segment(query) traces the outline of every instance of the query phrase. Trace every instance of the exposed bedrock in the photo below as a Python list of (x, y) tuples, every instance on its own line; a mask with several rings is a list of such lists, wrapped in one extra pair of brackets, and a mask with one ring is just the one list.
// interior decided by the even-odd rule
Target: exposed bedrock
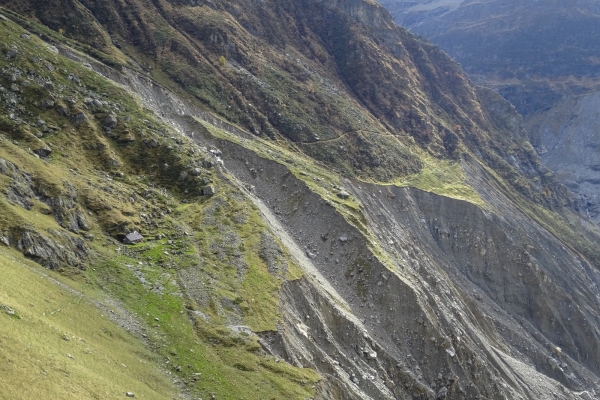
[(384, 248), (377, 258), (364, 235), (324, 200), (280, 164), (261, 158), (252, 152), (230, 142), (219, 142), (228, 170), (241, 181), (254, 187), (253, 191), (258, 200), (272, 212), (298, 245), (308, 254), (312, 265), (318, 272), (301, 280), (287, 283), (281, 293), (281, 304), (284, 317), (278, 333), (264, 339), (265, 346), (293, 363), (314, 367), (326, 377), (321, 388), (321, 398), (486, 398), (490, 399), (523, 398), (580, 398), (577, 393), (595, 398), (594, 388), (598, 387), (599, 334), (595, 328), (599, 324), (597, 286), (600, 279), (597, 271), (545, 230), (517, 211), (503, 209), (502, 216), (469, 203), (411, 189), (345, 182), (347, 190), (362, 202), (370, 233)]

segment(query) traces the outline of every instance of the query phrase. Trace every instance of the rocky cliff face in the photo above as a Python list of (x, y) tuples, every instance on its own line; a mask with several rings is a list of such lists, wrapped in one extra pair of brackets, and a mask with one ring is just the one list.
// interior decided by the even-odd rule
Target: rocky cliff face
[(463, 66), (474, 81), (493, 88), (513, 104), (524, 117), (529, 137), (544, 161), (579, 196), (580, 210), (598, 223), (597, 203), (598, 190), (593, 151), (595, 141), (590, 134), (597, 124), (596, 114), (590, 107), (598, 93), (598, 75), (597, 60), (600, 54), (598, 23), (599, 10), (596, 2), (590, 1), (563, 3), (553, 1), (519, 2), (506, 1), (480, 2), (465, 1), (452, 3), (423, 1), (408, 2), (390, 0), (382, 2), (393, 14), (398, 23), (438, 44)]
[[(492, 91), (471, 86), (458, 67), (439, 50), (392, 24), (390, 15), (370, 1), (308, 2), (167, 2), (80, 2), (69, 3), (69, 11), (88, 18), (89, 23), (66, 27), (65, 35), (45, 28), (34, 19), (60, 30), (56, 3), (42, 10), (33, 2), (4, 2), (0, 27), (6, 34), (2, 81), (5, 117), (0, 144), (4, 243), (49, 268), (63, 268), (65, 274), (83, 274), (92, 289), (120, 304), (134, 324), (118, 321), (151, 350), (183, 398), (412, 399), (599, 398), (599, 255), (597, 229), (573, 212), (567, 192), (543, 166), (524, 136), (523, 122), (513, 107)], [(147, 237), (143, 244), (126, 247), (115, 240), (135, 229)], [(38, 118), (57, 128), (47, 133)], [(50, 235), (62, 249), (54, 255)], [(69, 263), (69, 252), (78, 255), (78, 263)], [(161, 398), (148, 388), (143, 397)]]

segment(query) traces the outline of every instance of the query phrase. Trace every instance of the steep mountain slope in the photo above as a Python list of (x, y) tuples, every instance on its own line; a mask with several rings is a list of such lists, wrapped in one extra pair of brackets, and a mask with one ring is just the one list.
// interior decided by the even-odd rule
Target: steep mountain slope
[[(362, 2), (266, 2), (251, 6), (235, 2), (188, 3), (160, 1), (123, 2), (73, 2), (67, 5), (38, 7), (36, 2), (2, 2), (23, 13), (34, 16), (55, 29), (64, 29), (65, 36), (89, 41), (90, 48), (98, 47), (116, 60), (125, 58), (108, 42), (90, 41), (103, 35), (93, 33), (104, 23), (113, 41), (164, 84), (173, 88), (182, 87), (209, 109), (250, 131), (277, 140), (284, 139), (292, 146), (344, 173), (391, 183), (423, 168), (421, 156), (413, 154), (413, 140), (420, 144), (420, 149), (439, 158), (456, 158), (464, 150), (481, 154), (481, 158), (522, 192), (540, 202), (563, 204), (567, 193), (544, 176), (546, 172), (521, 146), (523, 138), (518, 116), (489, 93), (481, 93), (467, 83), (461, 69), (435, 47), (417, 41), (401, 28), (396, 27), (383, 9), (373, 3), (365, 10)], [(63, 24), (63, 9), (72, 10), (73, 17), (86, 18), (87, 22), (72, 26)], [(518, 180), (519, 173), (542, 177), (533, 187), (530, 179)], [(543, 189), (548, 186), (552, 197), (543, 196)], [(482, 109), (481, 102), (497, 103)], [(503, 162), (512, 158), (519, 160), (514, 164)]]
[(439, 45), (461, 64), (473, 79), (495, 89), (513, 104), (524, 117), (530, 140), (540, 154), (545, 164), (560, 175), (561, 180), (580, 196), (581, 210), (598, 223), (600, 215), (597, 211), (597, 200), (599, 193), (598, 156), (595, 150), (598, 144), (597, 130), (598, 118), (594, 105), (600, 89), (598, 62), (600, 55), (600, 9), (597, 1), (559, 2), (550, 0), (521, 2), (505, 0), (483, 2), (461, 1), (450, 4), (445, 2), (383, 0), (382, 4), (390, 9), (396, 21)]
[[(392, 24), (390, 15), (370, 1), (296, 2), (216, 2), (170, 3), (156, 2), (53, 3), (17, 2), (2, 10), (2, 133), (0, 152), (3, 179), (2, 252), (28, 258), (63, 274), (63, 282), (80, 290), (80, 300), (108, 299), (126, 337), (154, 354), (150, 370), (166, 373), (183, 398), (405, 399), (546, 398), (598, 398), (599, 362), (598, 231), (569, 208), (571, 200), (523, 138), (521, 123), (513, 108), (493, 92), (470, 86), (461, 71), (443, 53)], [(136, 229), (147, 238), (141, 245), (125, 246), (116, 240)], [(0, 298), (10, 309), (27, 301), (18, 293)], [(276, 117), (269, 113), (268, 95), (282, 98)], [(73, 26), (58, 13), (59, 7), (83, 19)], [(14, 382), (26, 363), (6, 370)], [(0, 324), (0, 334), (12, 340), (15, 334)], [(150, 386), (144, 397), (164, 398)], [(90, 399), (103, 394), (90, 389)]]

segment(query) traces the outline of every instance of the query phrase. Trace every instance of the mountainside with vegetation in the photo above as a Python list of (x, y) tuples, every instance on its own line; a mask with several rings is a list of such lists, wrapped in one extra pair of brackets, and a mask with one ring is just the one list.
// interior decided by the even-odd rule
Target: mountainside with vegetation
[(393, 0), (382, 0), (382, 4), (390, 10), (396, 22), (433, 41), (460, 63), (474, 81), (494, 89), (513, 104), (523, 116), (529, 139), (540, 155), (545, 165), (557, 173), (560, 179), (578, 195), (579, 210), (597, 223), (600, 221), (597, 198), (600, 194), (598, 168), (600, 161), (597, 151), (599, 119), (595, 107), (600, 89), (598, 62), (600, 58), (600, 6), (597, 1), (564, 2), (549, 0), (519, 2), (508, 0), (497, 0), (488, 2), (468, 1), (447, 2), (422, 0), (409, 2)]
[[(382, 6), (368, 0), (310, 1), (75, 1), (49, 2), (1, 0), (0, 15), (0, 177), (2, 182), (0, 240), (0, 345), (0, 395), (10, 398), (75, 398), (353, 399), (598, 398), (600, 339), (598, 230), (575, 212), (572, 197), (540, 160), (524, 135), (523, 123), (514, 108), (493, 91), (473, 86), (455, 63), (436, 47), (396, 26)], [(145, 237), (139, 244), (124, 245), (123, 239), (134, 231)]]

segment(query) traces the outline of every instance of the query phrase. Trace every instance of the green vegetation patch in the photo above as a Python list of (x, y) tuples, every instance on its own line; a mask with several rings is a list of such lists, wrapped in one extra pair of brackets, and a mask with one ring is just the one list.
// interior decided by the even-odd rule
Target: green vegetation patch
[[(174, 397), (177, 391), (167, 377), (160, 371), (158, 358), (147, 349), (142, 342), (110, 321), (106, 315), (113, 312), (110, 306), (101, 311), (89, 297), (101, 296), (89, 287), (72, 282), (50, 272), (42, 272), (40, 267), (24, 259), (16, 252), (4, 248), (0, 253), (0, 366), (0, 385), (3, 397), (14, 399), (26, 398), (67, 399), (98, 398), (123, 398), (126, 392), (133, 392), (138, 398), (161, 399)], [(63, 284), (60, 279), (84, 291), (78, 292)]]

